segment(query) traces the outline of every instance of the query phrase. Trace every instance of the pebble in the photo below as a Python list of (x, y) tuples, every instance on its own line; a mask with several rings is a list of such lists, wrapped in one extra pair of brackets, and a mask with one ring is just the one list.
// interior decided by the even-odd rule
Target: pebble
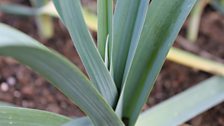
[(21, 97), (21, 93), (18, 91), (14, 91), (13, 93), (14, 97), (19, 98)]
[(28, 101), (24, 100), (22, 102), (22, 106), (27, 108), (31, 108), (34, 107), (34, 103), (32, 101)]
[(60, 108), (55, 104), (49, 104), (46, 109), (49, 111), (57, 113), (60, 113)]
[(14, 86), (16, 83), (16, 79), (14, 77), (11, 77), (7, 78), (6, 82), (7, 80), (7, 82), (10, 86)]
[(29, 95), (27, 96), (33, 95), (33, 91), (34, 91), (32, 86), (27, 86), (23, 87), (21, 91), (24, 95)]
[(1, 89), (3, 92), (7, 92), (9, 89), (9, 87), (7, 83), (3, 82), (2, 84), (1, 82)]

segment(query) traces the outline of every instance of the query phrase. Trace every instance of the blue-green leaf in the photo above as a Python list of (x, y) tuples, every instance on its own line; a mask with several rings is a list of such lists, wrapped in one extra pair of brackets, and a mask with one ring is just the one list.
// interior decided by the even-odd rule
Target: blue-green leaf
[(207, 110), (224, 101), (224, 78), (216, 76), (201, 82), (195, 86), (173, 97), (148, 110), (142, 114), (140, 116), (137, 122), (136, 126), (175, 126), (180, 125), (185, 122), (189, 120), (203, 112)]
[[(106, 42), (108, 38), (108, 43), (110, 43), (111, 45), (112, 39), (112, 24), (113, 8), (113, 0), (98, 0), (97, 3), (97, 12), (98, 22), (98, 26), (97, 39), (98, 49), (103, 59), (105, 59), (105, 52), (107, 47), (106, 46)], [(108, 37), (109, 35), (109, 39)]]
[[(117, 0), (114, 14), (113, 23), (113, 40), (112, 45), (111, 70), (114, 77), (114, 79), (118, 89), (121, 90), (122, 80), (123, 80), (123, 76), (125, 69), (126, 62), (129, 54), (130, 54), (130, 58), (129, 59), (131, 60), (135, 51), (135, 48), (140, 38), (140, 36), (145, 19), (149, 0)], [(127, 61), (127, 65), (129, 68), (129, 64)]]
[(60, 126), (65, 123), (71, 120), (70, 118), (60, 115), (44, 111), (37, 110), (31, 109), (22, 108), (14, 107), (9, 107), (3, 106), (5, 107), (0, 106), (0, 125), (3, 126)]
[(174, 41), (180, 29), (189, 13), (196, 1), (197, 0), (153, 0), (150, 4), (140, 40), (132, 63), (126, 79), (124, 82), (124, 87), (122, 92), (123, 98), (121, 97), (119, 101), (122, 106), (123, 110), (123, 118), (132, 126), (134, 125), (137, 118), (140, 112), (142, 107), (146, 101), (149, 94), (154, 84), (156, 78), (165, 60), (166, 56)]
[(95, 125), (115, 126), (113, 125), (121, 126), (123, 125), (121, 121), (117, 116), (109, 105), (100, 94), (94, 86), (84, 74), (73, 64), (61, 55), (54, 51), (49, 49), (35, 40), (24, 34), (6, 25), (0, 24), (0, 55), (13, 57), (22, 63), (28, 66), (44, 77), (52, 83), (56, 87), (66, 95), (74, 103), (78, 106), (85, 112)]
[(54, 0), (54, 2), (63, 22), (67, 28), (73, 40), (73, 42), (79, 54), (88, 74), (90, 78), (100, 92), (105, 98), (109, 103), (110, 105), (114, 106), (117, 100), (117, 90), (114, 82), (100, 55), (92, 38), (88, 30), (83, 17), (81, 9), (81, 4), (79, 0), (68, 0), (64, 1), (58, 0)]

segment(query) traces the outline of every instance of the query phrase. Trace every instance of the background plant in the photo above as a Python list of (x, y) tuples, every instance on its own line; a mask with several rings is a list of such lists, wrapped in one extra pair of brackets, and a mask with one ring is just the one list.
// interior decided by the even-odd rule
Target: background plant
[[(48, 39), (52, 37), (53, 35), (53, 24), (52, 17), (48, 15), (39, 15), (35, 17), (36, 25), (37, 23), (38, 32), (41, 38), (46, 39)], [(30, 0), (30, 1), (33, 7), (34, 6), (35, 8), (39, 8), (45, 5), (50, 1), (48, 0)]]
[[(13, 57), (35, 70), (49, 80), (86, 113), (89, 118), (85, 118), (77, 119), (65, 125), (72, 125), (72, 123), (83, 125), (124, 125), (123, 122), (127, 125), (143, 125), (154, 124), (153, 120), (148, 122), (148, 118), (159, 117), (149, 111), (140, 116), (136, 124), (136, 121), (143, 105), (151, 89), (165, 59), (167, 53), (178, 33), (183, 23), (192, 7), (195, 2), (194, 0), (187, 0), (183, 1), (175, 0), (172, 2), (164, 0), (156, 1), (152, 1), (148, 7), (148, 0), (143, 0), (136, 3), (136, 1), (120, 0), (117, 1), (113, 19), (111, 14), (112, 10), (112, 3), (99, 3), (98, 13), (104, 18), (99, 18), (99, 22), (104, 22), (106, 18), (108, 21), (106, 27), (102, 27), (102, 34), (97, 34), (102, 37), (104, 50), (99, 53), (87, 28), (82, 13), (80, 2), (75, 0), (65, 1), (54, 0), (55, 4), (63, 22), (67, 28), (73, 40), (75, 46), (81, 58), (90, 78), (90, 80), (75, 66), (62, 56), (54, 51), (50, 50), (29, 37), (5, 25), (0, 25), (1, 35), (1, 47), (0, 54)], [(179, 106), (176, 105), (175, 108), (181, 108), (173, 118), (168, 118), (170, 115), (166, 113), (163, 121), (156, 121), (157, 125), (163, 125), (162, 123), (173, 125), (177, 125), (203, 111), (219, 103), (223, 100), (223, 93), (220, 82), (223, 81), (221, 77), (215, 77), (207, 81), (181, 95), (178, 95), (176, 99), (186, 99), (192, 92), (196, 92), (200, 89), (210, 90), (213, 89), (210, 93), (201, 92), (201, 97), (190, 104), (186, 104)], [(17, 120), (11, 115), (17, 115), (22, 112), (32, 110), (18, 109), (10, 107), (2, 107), (2, 125), (8, 125), (12, 124), (17, 125), (27, 125), (33, 122), (33, 125), (37, 123), (41, 123), (42, 118), (29, 121), (20, 121), (28, 118), (20, 114), (21, 119)], [(52, 120), (43, 125), (59, 125), (70, 120), (70, 119), (53, 114)], [(172, 99), (165, 103), (165, 109), (167, 104), (170, 110), (176, 110), (172, 108), (171, 102), (176, 104), (178, 100)], [(164, 115), (164, 110), (158, 106), (155, 111), (160, 115)], [(188, 113), (188, 116), (176, 116), (181, 114), (185, 115), (187, 109), (192, 110), (192, 113)], [(43, 112), (36, 112), (34, 110), (32, 115), (47, 114)], [(202, 100), (204, 103), (208, 102), (213, 104), (205, 104), (201, 107)], [(105, 9), (110, 10), (105, 15)], [(127, 8), (123, 7), (130, 4)], [(194, 109), (200, 107), (202, 109)], [(62, 121), (58, 121), (60, 117)], [(12, 116), (10, 118), (3, 118)]]
[(202, 14), (207, 6), (210, 5), (214, 7), (214, 9), (218, 10), (222, 15), (224, 11), (224, 3), (223, 5), (224, 1), (222, 0), (198, 0), (198, 1), (193, 10), (191, 14), (190, 13), (189, 29), (188, 27), (187, 37), (189, 41), (194, 43), (195, 42), (197, 41), (199, 30)]

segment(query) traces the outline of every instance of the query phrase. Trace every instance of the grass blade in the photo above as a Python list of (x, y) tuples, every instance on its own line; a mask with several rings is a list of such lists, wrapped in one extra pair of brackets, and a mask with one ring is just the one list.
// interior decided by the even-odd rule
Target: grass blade
[(60, 115), (44, 111), (37, 110), (13, 107), (0, 106), (0, 125), (3, 126), (60, 126), (65, 123), (71, 120), (71, 119), (68, 118)]
[[(119, 90), (121, 90), (121, 85), (127, 59), (130, 47), (130, 46), (134, 47), (138, 41), (139, 40), (142, 29), (144, 23), (148, 5), (149, 0), (137, 0), (139, 1), (133, 0), (119, 0), (115, 1), (117, 2), (116, 4), (113, 22), (113, 32), (112, 53), (112, 59), (111, 70), (114, 77), (115, 82)], [(132, 43), (133, 45), (130, 44)]]
[(59, 13), (73, 40), (75, 46), (79, 54), (88, 74), (90, 78), (105, 98), (109, 103), (110, 105), (114, 106), (117, 99), (117, 90), (113, 80), (101, 57), (88, 30), (83, 17), (81, 10), (81, 4), (79, 0), (68, 0), (64, 1), (58, 0), (54, 0), (57, 9), (58, 9)]
[(132, 63), (127, 78), (124, 82), (123, 98), (120, 98), (119, 102), (124, 102), (122, 103), (123, 113), (123, 118), (132, 126), (134, 125), (137, 118), (154, 84), (156, 78), (160, 70), (168, 52), (174, 41), (180, 29), (189, 13), (196, 1), (197, 0), (173, 0), (169, 1), (165, 0), (153, 0), (150, 5), (148, 11), (146, 19), (140, 40)]
[(146, 126), (150, 125), (155, 126), (175, 126), (180, 125), (185, 122), (199, 114), (207, 110), (224, 101), (224, 78), (216, 76), (204, 81), (189, 89), (165, 101), (141, 114), (137, 122), (136, 126)]
[(105, 59), (105, 51), (107, 38), (109, 35), (108, 42), (109, 43), (111, 44), (112, 40), (112, 24), (113, 8), (113, 0), (98, 0), (97, 3), (97, 8), (98, 24), (98, 28), (97, 37), (98, 43), (97, 41), (98, 46), (98, 49), (103, 59)]
[(52, 83), (56, 87), (60, 90), (78, 106), (86, 113), (95, 125), (115, 126), (114, 125), (120, 126), (123, 124), (120, 120), (116, 115), (112, 109), (106, 102), (93, 85), (81, 71), (69, 61), (59, 54), (52, 50), (50, 50), (44, 46), (40, 44), (35, 40), (16, 30), (6, 25), (0, 24), (0, 55), (13, 57), (22, 63), (25, 64), (40, 74)]

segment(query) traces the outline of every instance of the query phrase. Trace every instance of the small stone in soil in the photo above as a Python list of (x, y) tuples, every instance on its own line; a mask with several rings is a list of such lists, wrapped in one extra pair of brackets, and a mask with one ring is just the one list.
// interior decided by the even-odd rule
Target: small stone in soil
[(46, 109), (49, 111), (57, 113), (60, 113), (60, 108), (55, 104), (52, 104), (48, 105)]
[(34, 107), (34, 103), (33, 103), (30, 101), (23, 100), (22, 102), (22, 106), (25, 107), (30, 108)]
[(8, 84), (4, 82), (2, 83), (1, 84), (1, 90), (5, 92), (7, 92), (9, 89)]
[(14, 77), (11, 77), (7, 78), (6, 82), (7, 80), (7, 82), (10, 86), (14, 86), (16, 83), (16, 79)]
[(33, 91), (34, 91), (32, 86), (26, 86), (20, 91), (25, 95), (29, 96), (33, 95)]
[(14, 97), (18, 98), (21, 97), (21, 93), (18, 91), (14, 91), (13, 95), (14, 93)]

